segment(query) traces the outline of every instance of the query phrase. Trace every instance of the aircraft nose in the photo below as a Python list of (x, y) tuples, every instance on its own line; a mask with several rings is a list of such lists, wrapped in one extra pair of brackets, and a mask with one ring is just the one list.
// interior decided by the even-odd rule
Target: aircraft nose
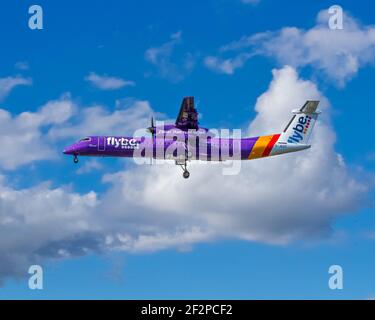
[(66, 147), (63, 151), (64, 154), (68, 154), (69, 155), (74, 154), (75, 150), (76, 149), (74, 145), (73, 145)]

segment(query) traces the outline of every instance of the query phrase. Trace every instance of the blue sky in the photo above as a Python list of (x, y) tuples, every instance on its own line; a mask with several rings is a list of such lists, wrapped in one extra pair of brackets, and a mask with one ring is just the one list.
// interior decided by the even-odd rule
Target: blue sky
[[(260, 0), (256, 5), (234, 0), (183, 1), (97, 1), (87, 3), (39, 1), (44, 11), (44, 30), (28, 29), (28, 8), (34, 1), (4, 2), (0, 21), (2, 46), (0, 65), (0, 109), (8, 114), (0, 113), (2, 152), (0, 159), (0, 230), (3, 235), (0, 248), (1, 298), (237, 298), (241, 299), (284, 298), (365, 299), (375, 296), (374, 258), (375, 220), (373, 215), (375, 152), (372, 140), (374, 91), (372, 85), (375, 74), (374, 6), (370, 1), (310, 2)], [(130, 134), (136, 129), (147, 124), (152, 112), (162, 119), (175, 119), (182, 96), (195, 95), (204, 127), (239, 128), (266, 134), (283, 126), (286, 119), (277, 116), (297, 107), (302, 99), (322, 98), (323, 123), (313, 140), (317, 148), (295, 158), (260, 160), (243, 168), (242, 177), (211, 177), (221, 172), (214, 169), (191, 168), (192, 182), (185, 183), (176, 167), (136, 168), (131, 160), (101, 159), (94, 161), (82, 159), (78, 168), (60, 152), (64, 146), (87, 134)], [(325, 27), (324, 10), (335, 4), (341, 5), (345, 11), (344, 28), (337, 37)], [(43, 265), (45, 274), (43, 291), (32, 291), (27, 288), (28, 266), (34, 263)], [(328, 268), (335, 263), (344, 268), (344, 290), (334, 292), (328, 288)], [(297, 193), (295, 200), (272, 186), (282, 180), (290, 190), (298, 190), (307, 183), (316, 197), (309, 198)], [(310, 164), (311, 174), (283, 175), (285, 165), (303, 162)], [(244, 186), (236, 201), (231, 195), (232, 184)], [(227, 195), (229, 199), (215, 202), (217, 195)], [(307, 201), (306, 206), (299, 206), (298, 197)], [(270, 198), (269, 206), (259, 202)], [(327, 184), (328, 196), (321, 190)], [(251, 184), (259, 178), (260, 171), (262, 182)], [(271, 118), (270, 126), (262, 117)], [(229, 231), (222, 227), (227, 220)], [(304, 87), (306, 92), (295, 92)]]

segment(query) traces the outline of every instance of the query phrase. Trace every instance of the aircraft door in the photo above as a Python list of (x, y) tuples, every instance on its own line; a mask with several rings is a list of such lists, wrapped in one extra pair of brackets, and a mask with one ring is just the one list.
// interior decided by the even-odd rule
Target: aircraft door
[(105, 151), (106, 138), (102, 136), (98, 137), (98, 151)]

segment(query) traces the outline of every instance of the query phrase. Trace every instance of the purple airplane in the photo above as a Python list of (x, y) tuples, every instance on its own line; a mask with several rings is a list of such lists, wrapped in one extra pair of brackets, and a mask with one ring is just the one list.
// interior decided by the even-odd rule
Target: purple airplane
[(283, 132), (278, 134), (246, 138), (231, 138), (218, 136), (216, 133), (205, 128), (199, 127), (197, 110), (194, 105), (194, 97), (184, 97), (178, 116), (174, 125), (170, 124), (159, 126), (155, 126), (153, 118), (151, 118), (151, 126), (147, 128), (147, 132), (151, 134), (151, 137), (145, 135), (132, 137), (110, 136), (88, 136), (71, 145), (64, 149), (63, 154), (73, 155), (74, 163), (78, 163), (78, 156), (117, 157), (130, 157), (135, 158), (172, 160), (183, 169), (183, 177), (187, 179), (191, 175), (187, 169), (187, 162), (191, 160), (216, 161), (235, 160), (249, 160), (303, 150), (312, 147), (308, 143), (313, 127), (320, 112), (317, 108), (320, 101), (307, 101), (301, 109), (292, 110), (293, 116)]

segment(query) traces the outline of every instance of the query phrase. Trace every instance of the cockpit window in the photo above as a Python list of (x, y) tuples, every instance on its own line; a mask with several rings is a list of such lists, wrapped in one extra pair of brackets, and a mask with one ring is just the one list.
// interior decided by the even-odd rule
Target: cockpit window
[(92, 139), (90, 137), (87, 137), (80, 139), (79, 142), (89, 141)]

